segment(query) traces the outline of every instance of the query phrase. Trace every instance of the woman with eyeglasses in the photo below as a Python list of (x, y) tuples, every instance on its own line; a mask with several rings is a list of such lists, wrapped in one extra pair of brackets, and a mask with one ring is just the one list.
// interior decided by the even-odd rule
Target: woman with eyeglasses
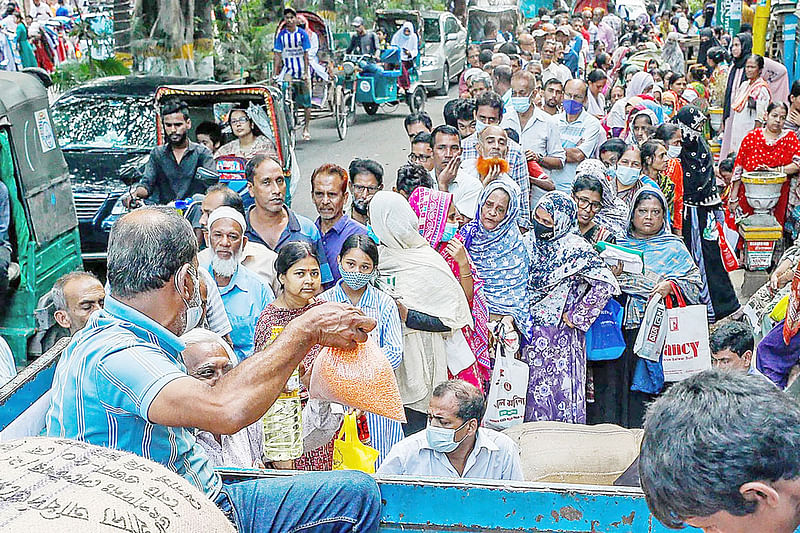
[(264, 153), (274, 157), (278, 156), (276, 148), (272, 140), (264, 135), (250, 117), (246, 109), (240, 106), (230, 110), (228, 117), (228, 123), (236, 139), (220, 147), (214, 155), (215, 159), (222, 156), (231, 156), (240, 157), (248, 160), (258, 153)]
[(601, 181), (589, 174), (578, 174), (572, 188), (572, 197), (577, 205), (577, 214), (578, 228), (582, 236), (591, 244), (595, 244), (599, 242), (608, 242), (613, 243), (617, 240), (612, 231), (596, 221), (595, 216), (603, 209), (603, 187)]

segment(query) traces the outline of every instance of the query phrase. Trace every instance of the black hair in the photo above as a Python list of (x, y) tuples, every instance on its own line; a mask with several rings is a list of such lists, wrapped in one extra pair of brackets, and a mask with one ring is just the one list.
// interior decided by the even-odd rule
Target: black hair
[(457, 115), (456, 110), (458, 106), (459, 99), (450, 99), (445, 105), (443, 109), (443, 117), (445, 124), (455, 127), (457, 126)]
[(432, 393), (433, 397), (441, 398), (448, 393), (452, 394), (456, 399), (458, 406), (457, 417), (464, 422), (474, 419), (480, 424), (486, 409), (486, 400), (484, 396), (478, 388), (465, 381), (458, 379), (453, 379), (441, 383), (436, 386)]
[(519, 143), (519, 135), (517, 131), (514, 129), (509, 127), (504, 129), (509, 140), (513, 140), (515, 143)]
[(223, 203), (222, 201), (222, 206), (227, 206), (232, 208), (241, 214), (245, 216), (245, 211), (242, 198), (237, 192), (233, 190), (225, 183), (217, 183), (208, 188), (206, 192), (206, 196), (218, 192), (222, 193)]
[(685, 75), (676, 72), (672, 72), (668, 75), (667, 80), (667, 87), (671, 88), (672, 85), (680, 79), (683, 78), (685, 79)]
[(279, 168), (283, 169), (281, 163), (274, 157), (264, 153), (258, 153), (251, 158), (247, 163), (245, 167), (245, 178), (248, 183), (253, 184), (254, 182), (254, 173), (258, 166), (268, 160), (275, 162)]
[(648, 158), (653, 158), (657, 152), (659, 147), (666, 148), (665, 144), (663, 141), (656, 139), (650, 139), (644, 143), (640, 146), (640, 150), (642, 165), (649, 167), (651, 165), (645, 162)]
[(419, 132), (413, 137), (411, 144), (419, 144), (423, 143), (427, 145), (432, 145), (432, 137), (430, 133), (424, 132)]
[(734, 353), (740, 357), (748, 351), (753, 351), (755, 343), (752, 328), (744, 323), (736, 321), (732, 321), (723, 324), (716, 328), (711, 334), (709, 339), (711, 352), (715, 354), (727, 349)]
[(478, 96), (475, 100), (476, 108), (483, 106), (489, 106), (498, 111), (500, 120), (503, 116), (503, 106), (502, 97), (493, 91), (485, 91)]
[(163, 117), (177, 113), (181, 113), (185, 119), (189, 119), (188, 104), (184, 101), (172, 98), (174, 99), (168, 99), (161, 103), (160, 110), (160, 116)]
[(220, 126), (215, 122), (209, 121), (205, 121), (200, 123), (197, 127), (195, 131), (195, 135), (207, 135), (211, 139), (212, 143), (216, 144), (220, 144), (222, 141), (222, 130)]
[(790, 97), (796, 97), (800, 96), (800, 80), (795, 80), (792, 85), (790, 93)]
[(750, 54), (747, 59), (747, 60), (752, 59), (754, 59), (759, 68), (759, 70), (763, 70), (765, 62), (764, 61), (764, 57), (760, 55), (756, 54)]
[(607, 53), (604, 52), (597, 55), (594, 63), (597, 68), (608, 63), (609, 61), (609, 57)]
[(482, 65), (486, 65), (487, 63), (491, 63), (494, 52), (491, 50), (487, 49), (483, 49), (480, 53), (479, 57), (479, 61), (480, 61)]
[(456, 120), (467, 120), (469, 121), (474, 120), (477, 107), (474, 100), (470, 98), (459, 99), (454, 107), (454, 111)]
[(748, 23), (742, 23), (740, 27), (739, 32), (742, 33), (748, 33), (752, 34), (752, 29), (753, 31), (752, 25)]
[(616, 152), (620, 158), (624, 154), (627, 148), (626, 143), (622, 139), (616, 138), (611, 138), (601, 144), (598, 151), (598, 155), (607, 152)]
[(404, 126), (406, 129), (410, 126), (417, 123), (422, 123), (428, 130), (432, 130), (433, 124), (431, 118), (426, 112), (422, 111), (417, 113), (413, 113), (406, 116), (404, 120)]
[(487, 35), (493, 32), (498, 30), (498, 28), (497, 24), (490, 20), (491, 21), (487, 21), (484, 25), (484, 35)]
[(376, 161), (369, 159), (354, 159), (350, 164), (348, 170), (351, 180), (354, 180), (355, 176), (360, 173), (367, 172), (374, 175), (380, 187), (383, 183), (384, 171), (382, 166)]
[(303, 241), (293, 241), (285, 244), (281, 247), (275, 260), (275, 264), (276, 276), (285, 275), (291, 267), (299, 261), (307, 257), (311, 257), (315, 259), (319, 265), (320, 260), (315, 251), (313, 246), (309, 242)]
[(408, 163), (402, 166), (398, 169), (396, 187), (400, 191), (404, 191), (408, 197), (416, 188), (420, 187), (433, 188), (434, 184), (433, 179), (425, 168), (420, 165)]
[(576, 178), (571, 189), (573, 194), (584, 190), (588, 190), (600, 194), (602, 199), (603, 193), (603, 186), (599, 179), (589, 174), (579, 174)]
[(498, 52), (503, 53), (510, 55), (516, 54), (520, 51), (516, 43), (510, 42), (506, 42), (499, 47)]
[(788, 106), (786, 103), (778, 101), (779, 102), (771, 102), (768, 106), (766, 111), (768, 115), (771, 111), (778, 107), (779, 107), (783, 108), (786, 112), (788, 115), (789, 110)]
[(720, 161), (718, 167), (720, 171), (730, 172), (732, 173), (735, 167), (736, 152), (733, 152), (724, 159)]
[(720, 46), (714, 46), (709, 49), (706, 54), (707, 58), (712, 60), (717, 65), (724, 62), (728, 56), (726, 49)]
[(296, 16), (297, 14), (296, 10), (294, 8), (290, 7), (285, 7), (283, 11), (283, 15), (291, 14)]
[(564, 84), (557, 78), (555, 77), (550, 77), (545, 83), (544, 81), (543, 90), (550, 86), (551, 85), (558, 84), (562, 86), (562, 89)]
[(340, 259), (344, 257), (349, 250), (353, 249), (357, 249), (369, 256), (372, 261), (375, 268), (377, 268), (379, 263), (379, 256), (378, 247), (372, 239), (366, 235), (362, 234), (354, 234), (346, 238), (342, 245), (339, 255)]
[(250, 121), (252, 135), (256, 136), (263, 135), (260, 129), (250, 116), (247, 110), (247, 107), (243, 104), (238, 104), (228, 111), (227, 121), (230, 126), (230, 121), (232, 117), (233, 112), (239, 111), (244, 113), (246, 118)]
[(431, 132), (430, 143), (431, 148), (433, 148), (435, 144), (437, 135), (450, 135), (455, 136), (460, 139), (460, 136), (457, 128), (449, 125), (439, 125)]
[(604, 71), (600, 69), (595, 69), (590, 72), (587, 77), (587, 81), (590, 83), (594, 83), (602, 80), (606, 80), (608, 77)]
[(680, 128), (677, 124), (671, 123), (665, 123), (658, 126), (655, 131), (654, 137), (658, 140), (668, 143), (674, 135)]

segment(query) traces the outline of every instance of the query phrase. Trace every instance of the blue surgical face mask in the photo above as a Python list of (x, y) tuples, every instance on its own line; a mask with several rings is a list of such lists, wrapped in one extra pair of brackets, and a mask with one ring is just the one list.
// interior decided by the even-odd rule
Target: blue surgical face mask
[(476, 134), (479, 134), (489, 125), (477, 119), (476, 120), (475, 130)]
[(616, 171), (616, 179), (622, 184), (627, 186), (632, 185), (639, 179), (640, 173), (640, 169), (618, 165)]
[(374, 280), (376, 272), (375, 271), (368, 273), (344, 271), (340, 263), (339, 268), (343, 282), (348, 285), (352, 289), (358, 291)]
[(662, 104), (664, 114), (667, 116), (671, 116), (674, 110), (675, 109), (671, 106), (663, 106)]
[(373, 240), (376, 244), (380, 244), (379, 238), (377, 236), (374, 232), (372, 226), (368, 224), (367, 227), (367, 236)]
[(575, 100), (567, 99), (562, 101), (563, 108), (566, 114), (573, 115), (579, 114), (583, 109), (583, 104)]
[(667, 153), (670, 158), (677, 158), (679, 157), (682, 150), (682, 146), (677, 146), (671, 145), (667, 147)]
[(457, 223), (446, 223), (445, 227), (444, 232), (441, 238), (441, 242), (447, 242), (451, 240), (458, 233), (459, 227)]
[(512, 96), (510, 102), (512, 107), (519, 113), (524, 113), (528, 111), (531, 105), (530, 98), (528, 97), (522, 97)]
[(433, 426), (428, 423), (426, 430), (426, 436), (429, 446), (436, 451), (443, 453), (448, 453), (454, 451), (466, 437), (466, 433), (460, 441), (455, 441), (455, 433), (465, 427), (469, 421), (466, 421), (463, 425), (456, 429), (443, 428)]

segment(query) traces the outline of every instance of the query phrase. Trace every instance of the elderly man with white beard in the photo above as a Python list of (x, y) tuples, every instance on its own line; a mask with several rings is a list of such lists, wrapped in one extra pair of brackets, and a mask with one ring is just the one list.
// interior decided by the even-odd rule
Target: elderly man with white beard
[(238, 211), (225, 205), (216, 209), (210, 214), (207, 222), (209, 245), (214, 254), (208, 269), (213, 276), (219, 289), (225, 309), (232, 327), (231, 337), (234, 350), (240, 361), (252, 355), (254, 335), (256, 323), (263, 309), (274, 300), (274, 294), (271, 288), (262, 282), (258, 276), (240, 263), (242, 251), (247, 242), (247, 238), (244, 234), (246, 227), (245, 217)]

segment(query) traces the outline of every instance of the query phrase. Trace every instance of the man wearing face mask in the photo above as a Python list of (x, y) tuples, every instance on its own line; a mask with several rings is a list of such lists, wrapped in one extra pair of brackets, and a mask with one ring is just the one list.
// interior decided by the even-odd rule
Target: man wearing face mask
[(428, 423), (426, 429), (408, 437), (394, 446), (378, 470), (378, 474), (387, 474), (428, 477), (463, 478), (518, 481), (523, 480), (518, 448), (511, 438), (501, 433), (480, 426), (486, 407), (486, 400), (477, 388), (461, 380), (452, 380), (439, 384), (433, 391), (428, 410)]
[(321, 523), (373, 533), (377, 531), (381, 506), (377, 486), (371, 478), (358, 472), (324, 472), (278, 480), (258, 479), (225, 485), (194, 437), (197, 429), (220, 435), (232, 435), (261, 418), (270, 408), (305, 355), (316, 344), (353, 350), (375, 326), (375, 321), (349, 305), (322, 303), (292, 321), (269, 347), (243, 361), (219, 379), (213, 387), (187, 374), (180, 355), (186, 345), (178, 337), (196, 326), (202, 315), (197, 262), (197, 241), (189, 222), (169, 208), (143, 208), (122, 216), (111, 229), (108, 248), (108, 279), (111, 290), (103, 309), (94, 313), (85, 327), (64, 350), (55, 372), (46, 423), (47, 436), (78, 440), (147, 457), (176, 472), (220, 507), (243, 533), (312, 528)]
[(587, 98), (588, 86), (584, 81), (576, 79), (568, 81), (564, 88), (564, 98), (562, 102), (563, 111), (557, 115), (562, 146), (566, 154), (566, 160), (563, 168), (552, 170), (551, 177), (558, 190), (570, 195), (575, 177), (577, 165), (587, 158), (593, 157), (601, 144), (606, 140), (606, 135), (599, 120), (589, 113), (584, 106)]
[(246, 223), (243, 215), (231, 207), (223, 206), (213, 211), (208, 218), (208, 232), (209, 246), (214, 253), (207, 271), (213, 275), (218, 288), (227, 314), (232, 326), (231, 336), (234, 350), (240, 361), (252, 355), (256, 321), (265, 307), (275, 299), (272, 289), (254, 273), (240, 263), (241, 257), (248, 240), (244, 234)]

